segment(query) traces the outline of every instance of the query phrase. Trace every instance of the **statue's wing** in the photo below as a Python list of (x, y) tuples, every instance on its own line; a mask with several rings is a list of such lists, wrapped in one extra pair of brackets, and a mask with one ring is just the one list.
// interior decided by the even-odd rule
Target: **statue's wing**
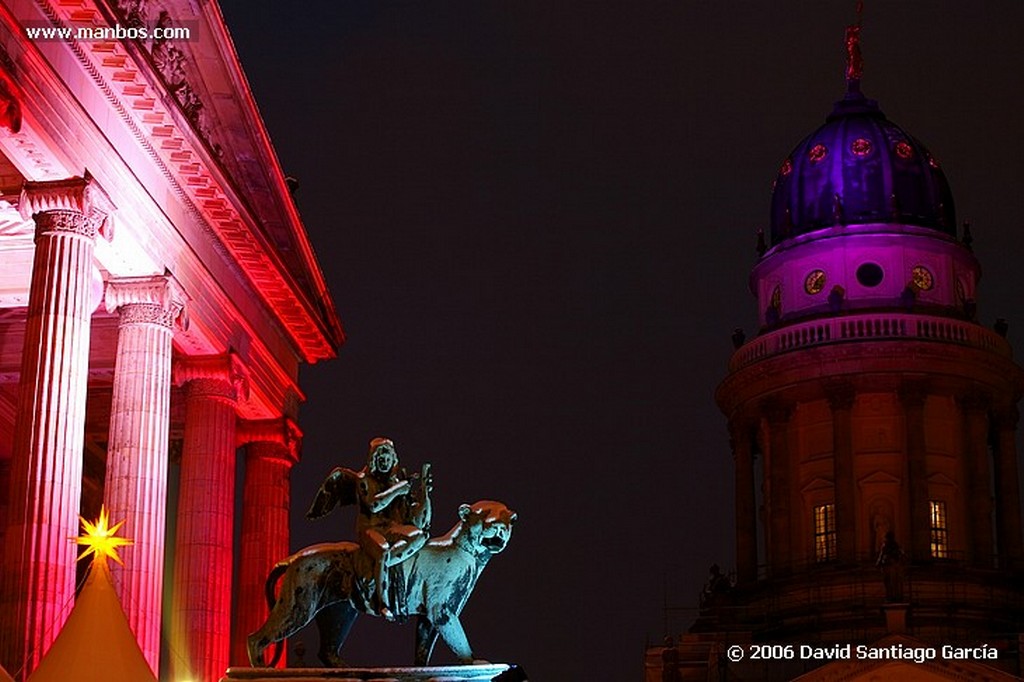
[(352, 470), (344, 467), (337, 467), (329, 474), (320, 487), (306, 516), (309, 519), (317, 519), (326, 515), (338, 506), (347, 506), (357, 503), (357, 488), (360, 474)]

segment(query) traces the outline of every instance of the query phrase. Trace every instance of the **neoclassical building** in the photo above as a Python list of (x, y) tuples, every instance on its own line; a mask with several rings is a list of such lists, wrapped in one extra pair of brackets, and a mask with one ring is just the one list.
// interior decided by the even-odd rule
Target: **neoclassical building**
[[(60, 630), (75, 600), (78, 515), (94, 516), (103, 503), (135, 544), (123, 551), (125, 566), (114, 566), (114, 580), (132, 629), (152, 669), (177, 679), (217, 681), (230, 663), (245, 663), (243, 639), (261, 620), (262, 584), (271, 563), (288, 552), (289, 471), (298, 456), (299, 365), (332, 358), (345, 338), (326, 284), (216, 3), (184, 0), (3, 0), (0, 6), (0, 491), (0, 535), (3, 547), (0, 588), (0, 663), (21, 681), (31, 672)], [(242, 519), (235, 521), (236, 462), (243, 455)], [(232, 625), (232, 598), (237, 590), (237, 617)], [(232, 539), (236, 522), (241, 526), (241, 544)]]
[[(698, 621), (679, 643), (649, 650), (648, 680), (665, 679), (713, 667), (738, 679), (873, 679), (1015, 679), (1022, 671), (1021, 634), (1024, 630), (1024, 558), (1016, 435), (1024, 372), (1013, 359), (1004, 321), (987, 328), (976, 317), (976, 292), (981, 273), (968, 224), (957, 225), (953, 196), (938, 158), (861, 92), (857, 26), (848, 35), (847, 91), (821, 124), (783, 159), (774, 181), (769, 234), (761, 239), (749, 284), (758, 304), (759, 332), (749, 340), (737, 333), (727, 375), (715, 395), (728, 422), (735, 468), (736, 580), (721, 581), (706, 593)], [(764, 644), (829, 646), (860, 643), (895, 647), (990, 646), (997, 657), (915, 663), (847, 660), (808, 674), (823, 661), (777, 658), (761, 661), (727, 659), (725, 647)]]

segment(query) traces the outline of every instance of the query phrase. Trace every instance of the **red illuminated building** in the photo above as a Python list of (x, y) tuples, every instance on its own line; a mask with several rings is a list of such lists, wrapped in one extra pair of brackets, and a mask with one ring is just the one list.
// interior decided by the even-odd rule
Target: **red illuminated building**
[[(736, 349), (715, 398), (728, 421), (735, 466), (736, 554), (735, 581), (723, 581), (705, 595), (697, 623), (678, 642), (648, 650), (647, 680), (714, 679), (910, 679), (1015, 679), (1021, 672), (1020, 632), (1024, 632), (1024, 558), (1016, 435), (1024, 371), (1013, 361), (1003, 322), (989, 329), (976, 319), (976, 294), (981, 268), (972, 251), (969, 225), (956, 224), (953, 197), (937, 157), (860, 92), (858, 68), (848, 71), (848, 90), (825, 121), (783, 160), (774, 183), (770, 234), (749, 279), (759, 310), (760, 332), (751, 340), (735, 337)], [(822, 650), (849, 645), (875, 645), (887, 651), (936, 650), (935, 660), (915, 662), (850, 658), (829, 664), (801, 656), (801, 644)], [(943, 656), (941, 646), (974, 647), (989, 647), (967, 659)], [(902, 561), (890, 563), (892, 544), (879, 562), (889, 533), (902, 549)], [(750, 657), (760, 644), (776, 644), (775, 654), (752, 661)]]
[[(179, 0), (0, 1), (0, 369), (0, 531), (3, 541), (0, 593), (0, 663), (19, 680), (30, 674), (60, 631), (75, 599), (78, 515), (94, 518), (103, 502), (135, 544), (123, 551), (125, 567), (113, 566), (113, 578), (129, 622), (152, 670), (176, 680), (217, 681), (230, 663), (245, 663), (243, 637), (261, 621), (262, 584), (272, 562), (288, 553), (289, 471), (298, 456), (299, 365), (332, 358), (343, 341), (342, 327), (216, 3)], [(245, 456), (242, 519), (235, 520), (236, 456)], [(233, 544), (235, 523), (241, 526), (241, 545)], [(231, 620), (233, 593), (238, 604), (235, 624)]]

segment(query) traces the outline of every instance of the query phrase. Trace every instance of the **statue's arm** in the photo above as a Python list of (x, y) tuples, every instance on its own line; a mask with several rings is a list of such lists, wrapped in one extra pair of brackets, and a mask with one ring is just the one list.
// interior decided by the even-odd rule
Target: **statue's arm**
[(384, 509), (399, 496), (407, 494), (412, 486), (408, 480), (402, 480), (384, 491), (371, 495), (365, 480), (361, 489), (364, 495), (364, 500), (372, 513), (378, 513)]
[(426, 532), (429, 532), (431, 526), (432, 510), (430, 495), (433, 489), (433, 479), (430, 463), (425, 463), (422, 468), (418, 492), (411, 506), (410, 515), (411, 523)]

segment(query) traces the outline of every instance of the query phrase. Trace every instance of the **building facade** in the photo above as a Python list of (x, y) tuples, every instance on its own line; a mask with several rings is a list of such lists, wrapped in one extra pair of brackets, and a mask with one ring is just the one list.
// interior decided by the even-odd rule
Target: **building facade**
[[(1024, 562), (1016, 434), (1024, 374), (1012, 357), (1005, 322), (988, 329), (976, 319), (976, 292), (981, 269), (972, 251), (970, 225), (957, 226), (953, 197), (939, 162), (912, 134), (886, 118), (878, 104), (861, 94), (857, 30), (850, 30), (846, 93), (825, 120), (784, 159), (774, 181), (770, 235), (759, 243), (760, 258), (751, 272), (750, 287), (758, 303), (760, 331), (754, 339), (734, 338), (736, 349), (715, 398), (728, 421), (735, 466), (736, 579), (706, 593), (699, 619), (682, 641), (648, 651), (648, 679), (707, 678), (709, 666), (738, 679), (789, 679), (823, 663), (814, 661), (737, 662), (724, 656), (729, 644), (748, 648), (759, 643), (837, 645), (895, 640), (899, 646), (988, 643), (998, 651), (997, 658), (967, 671), (981, 680), (1021, 673), (1019, 634), (1024, 626)], [(919, 679), (961, 679), (966, 670), (953, 661), (927, 672), (922, 666), (884, 672), (854, 662), (842, 670), (807, 679)]]
[[(135, 544), (124, 551), (125, 565), (114, 567), (114, 581), (133, 631), (153, 671), (174, 679), (218, 680), (230, 663), (245, 664), (244, 638), (263, 618), (263, 581), (273, 561), (288, 553), (289, 472), (300, 453), (298, 366), (334, 357), (345, 337), (310, 243), (216, 3), (181, 0), (5, 0), (0, 3), (0, 397), (0, 530), (3, 548), (0, 587), (0, 663), (19, 680), (30, 674), (59, 632), (75, 600), (78, 515), (95, 516), (103, 503)], [(235, 520), (236, 458), (244, 457), (242, 519)], [(241, 545), (233, 543), (235, 525), (241, 526)], [(238, 615), (231, 623), (234, 592)]]

